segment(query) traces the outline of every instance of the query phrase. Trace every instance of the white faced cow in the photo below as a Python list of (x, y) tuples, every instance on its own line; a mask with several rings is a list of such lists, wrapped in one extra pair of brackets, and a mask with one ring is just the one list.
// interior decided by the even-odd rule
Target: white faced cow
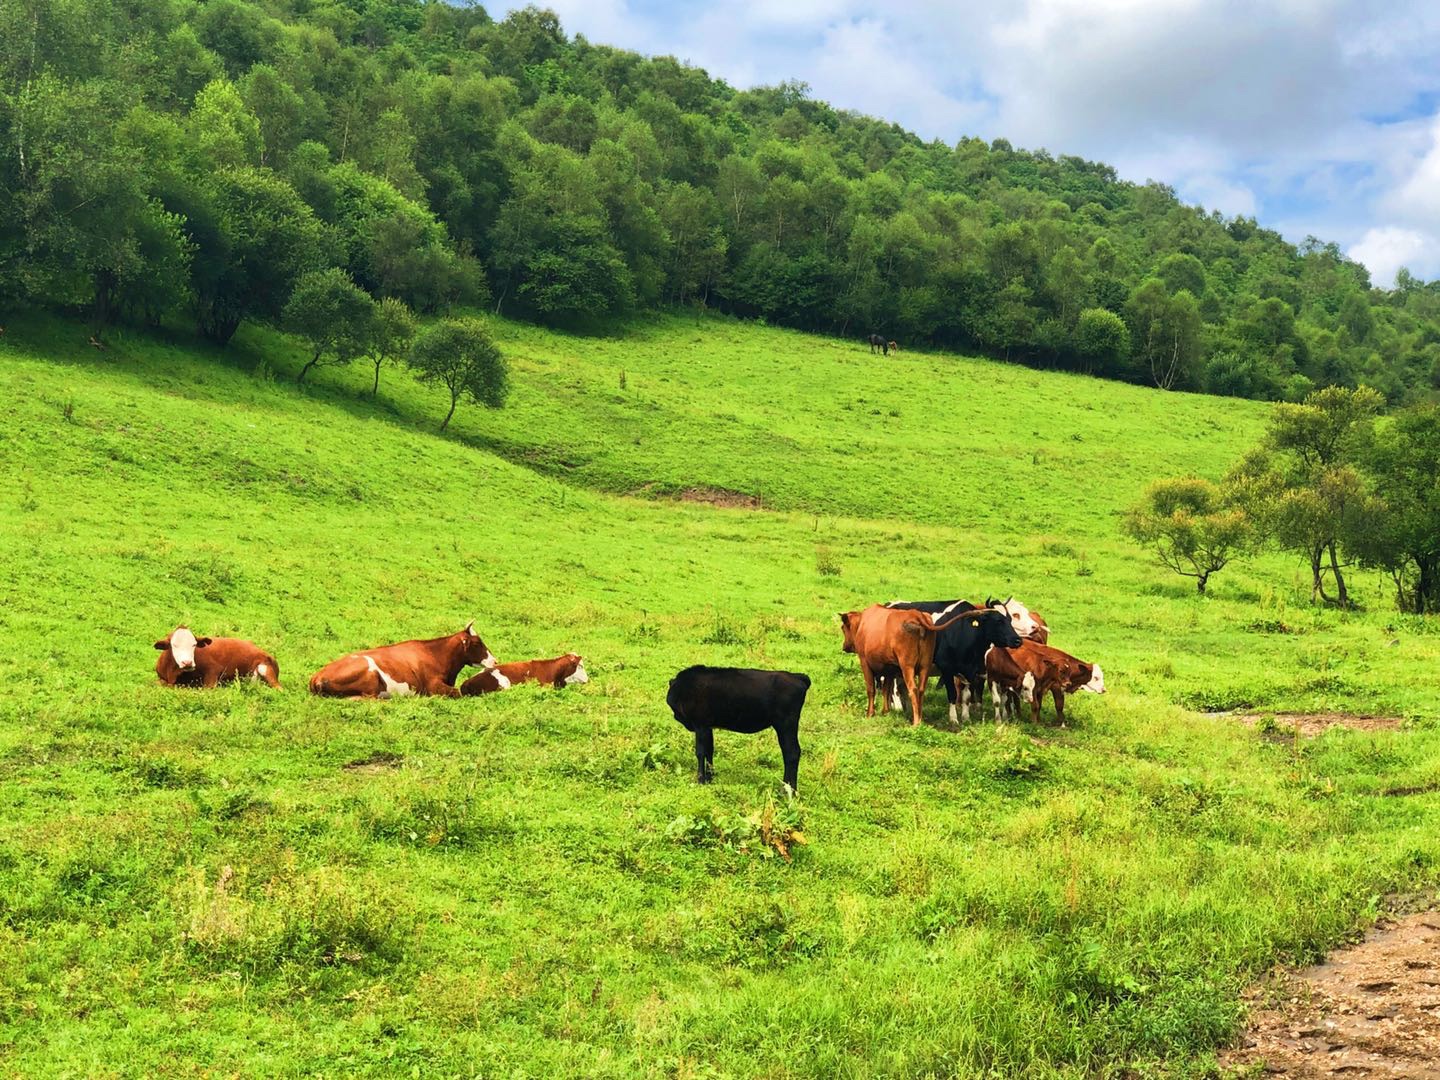
[(166, 638), (155, 642), (154, 647), (162, 653), (156, 664), (157, 678), (167, 686), (196, 686), (208, 688), (243, 677), (253, 677), (274, 688), (279, 689), (279, 668), (275, 658), (245, 639), (198, 637), (186, 626), (182, 625), (173, 630)]

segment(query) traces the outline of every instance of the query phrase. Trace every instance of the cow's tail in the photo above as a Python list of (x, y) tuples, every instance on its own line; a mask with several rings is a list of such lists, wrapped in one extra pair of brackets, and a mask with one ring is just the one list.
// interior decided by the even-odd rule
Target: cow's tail
[(957, 623), (966, 617), (974, 615), (974, 609), (960, 612), (941, 622), (937, 623), (932, 616), (923, 612), (916, 613), (925, 615), (929, 625), (927, 626), (922, 625), (922, 629), (933, 632), (937, 632), (948, 628), (952, 625)]

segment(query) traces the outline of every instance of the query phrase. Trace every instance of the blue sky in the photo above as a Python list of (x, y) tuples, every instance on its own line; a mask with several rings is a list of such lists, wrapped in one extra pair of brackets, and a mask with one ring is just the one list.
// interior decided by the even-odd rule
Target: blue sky
[(803, 79), (819, 99), (897, 122), (927, 138), (1005, 137), (1015, 145), (1106, 161), (1129, 180), (1163, 180), (1185, 199), (1228, 214), (1249, 214), (1297, 242), (1313, 233), (1368, 265), (1377, 284), (1389, 284), (1401, 264), (1426, 279), (1440, 277), (1440, 5), (1406, 0), (919, 0), (882, 4), (867, 0), (675, 0), (550, 0), (568, 33), (646, 53), (674, 55), (740, 87)]

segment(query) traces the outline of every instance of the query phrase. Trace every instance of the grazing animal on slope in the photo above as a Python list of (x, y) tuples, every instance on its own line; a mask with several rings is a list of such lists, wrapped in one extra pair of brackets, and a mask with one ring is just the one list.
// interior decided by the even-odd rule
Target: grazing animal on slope
[(466, 680), (460, 687), (461, 696), (471, 696), (501, 691), (522, 683), (533, 682), (558, 688), (588, 682), (588, 674), (584, 669), (582, 657), (574, 653), (547, 660), (538, 659), (500, 664), (492, 670), (484, 671)]
[(871, 333), (868, 338), (868, 342), (872, 355), (879, 349), (884, 355), (888, 355), (888, 350), (889, 346), (884, 338), (877, 334)]
[(208, 689), (244, 676), (255, 678), (276, 689), (280, 689), (278, 665), (274, 658), (248, 640), (233, 638), (196, 637), (188, 627), (182, 625), (173, 630), (166, 638), (155, 642), (153, 646), (163, 654), (156, 661), (156, 673), (159, 680), (167, 686), (199, 686)]
[(985, 669), (999, 720), (1014, 715), (1017, 719), (1019, 699), (1031, 702), (1033, 723), (1039, 724), (1042, 699), (1047, 692), (1053, 696), (1058, 723), (1064, 727), (1064, 695), (1079, 691), (1105, 693), (1103, 672), (1099, 666), (1086, 663), (1057, 649), (1027, 640), (1018, 648), (991, 648), (985, 657)]
[(801, 748), (798, 739), (799, 719), (811, 681), (804, 673), (696, 665), (682, 670), (670, 682), (666, 700), (678, 722), (694, 734), (698, 783), (709, 783), (713, 774), (714, 728), (749, 734), (773, 727), (777, 735), (784, 768), (783, 780), (795, 792)]
[(897, 342), (892, 340), (887, 343), (887, 351), (890, 353), (899, 353), (900, 348)]
[(442, 638), (410, 641), (349, 654), (328, 664), (313, 675), (309, 684), (310, 692), (318, 695), (354, 698), (386, 698), (413, 694), (455, 697), (460, 693), (453, 684), (463, 667), (476, 664), (489, 670), (496, 666), (496, 660), (479, 636), (473, 633), (473, 621), (460, 631)]

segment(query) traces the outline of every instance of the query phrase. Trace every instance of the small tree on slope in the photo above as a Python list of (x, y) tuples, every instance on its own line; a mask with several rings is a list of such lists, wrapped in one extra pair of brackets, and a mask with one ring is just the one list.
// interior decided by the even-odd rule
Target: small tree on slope
[(1254, 526), (1243, 510), (1227, 506), (1220, 490), (1209, 481), (1195, 476), (1157, 481), (1147, 489), (1143, 498), (1127, 515), (1123, 528), (1130, 536), (1153, 550), (1161, 563), (1179, 574), (1196, 578), (1198, 592), (1204, 595), (1209, 577), (1252, 546), (1254, 541)]
[(440, 427), (441, 432), (446, 429), (462, 396), (467, 396), (477, 403), (493, 408), (503, 405), (508, 389), (508, 376), (506, 366), (484, 323), (475, 319), (447, 320), (431, 325), (419, 333), (411, 348), (408, 361), (422, 383), (441, 382), (450, 393), (450, 409)]
[(285, 329), (307, 340), (313, 348), (312, 358), (303, 366), (297, 377), (297, 384), (301, 383), (312, 368), (325, 364), (343, 364), (364, 353), (370, 344), (375, 316), (375, 303), (365, 291), (354, 284), (341, 269), (308, 272), (301, 277), (284, 309), (283, 322)]
[(377, 307), (371, 344), (371, 358), (374, 365), (374, 381), (372, 387), (372, 397), (377, 396), (381, 365), (387, 360), (396, 360), (406, 355), (413, 341), (416, 331), (416, 321), (408, 306), (399, 298), (387, 297), (381, 301)]

